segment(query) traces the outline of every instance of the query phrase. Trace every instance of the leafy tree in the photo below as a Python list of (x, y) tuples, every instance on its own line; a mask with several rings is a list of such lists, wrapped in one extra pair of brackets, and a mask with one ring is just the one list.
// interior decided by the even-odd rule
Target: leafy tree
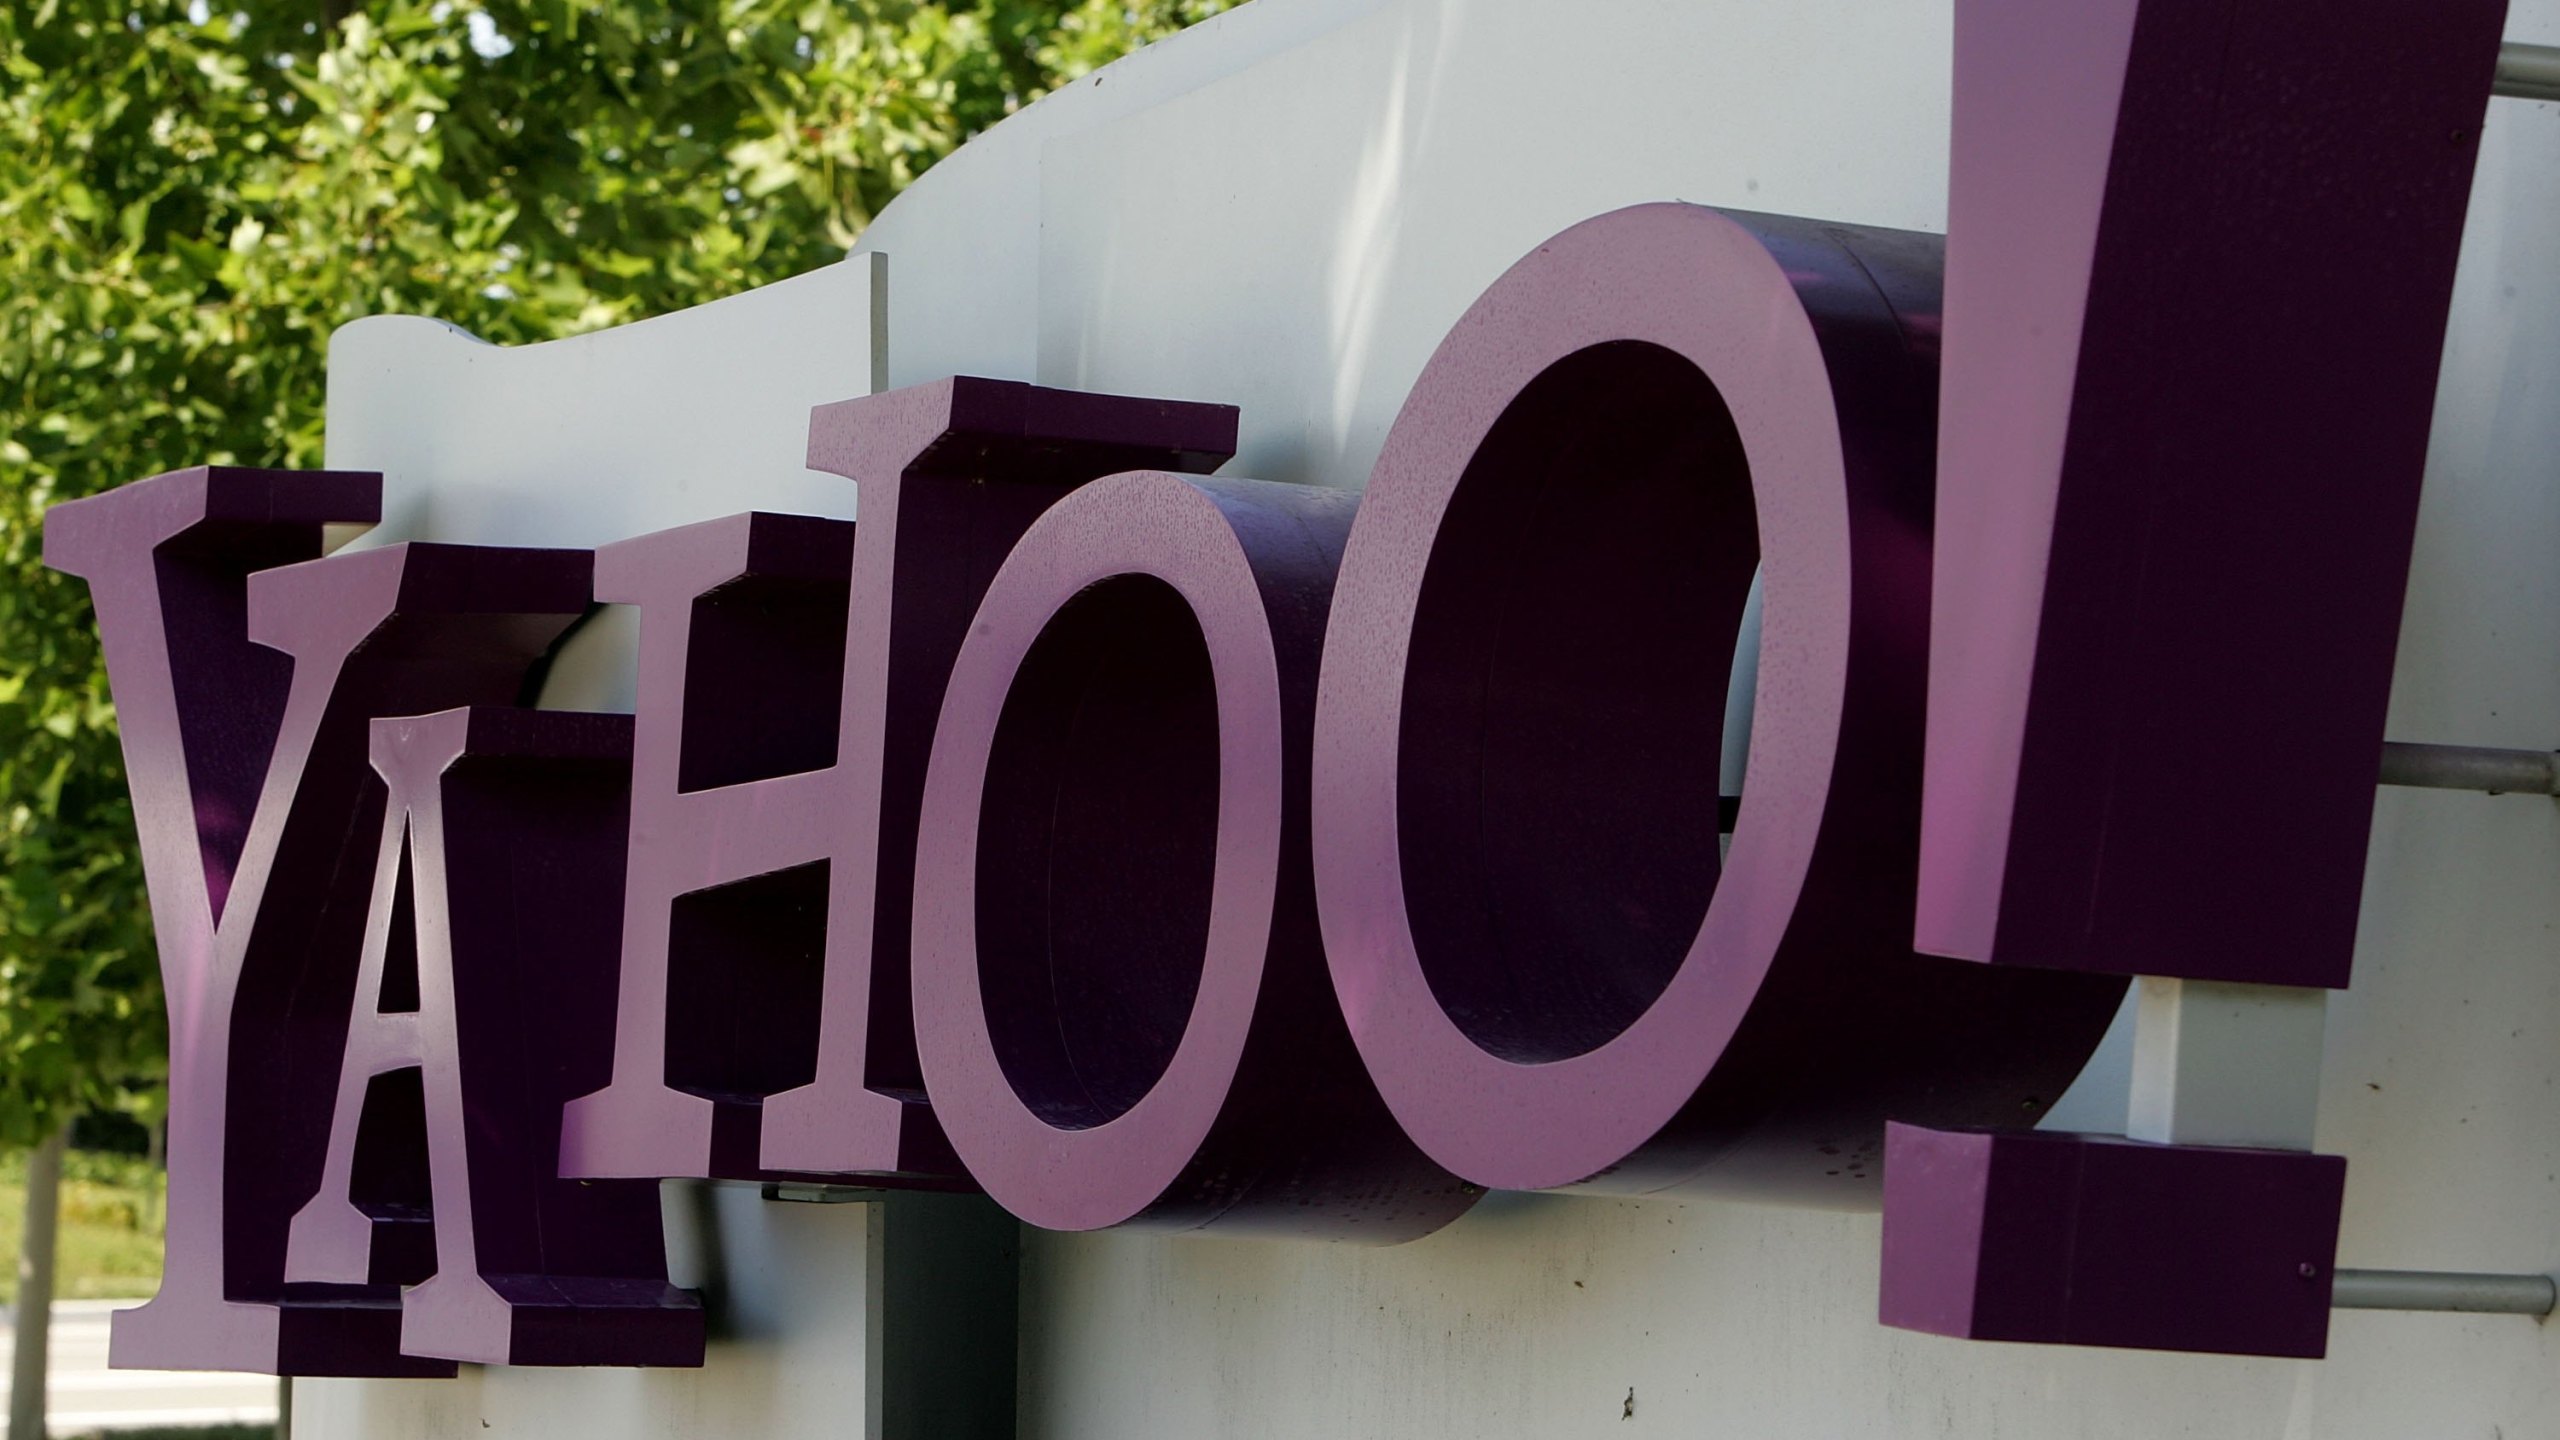
[(54, 1196), (68, 1118), (101, 1105), (155, 1111), (166, 1058), (160, 986), (111, 702), (84, 587), (41, 568), (40, 520), (47, 505), (192, 463), (311, 464), (320, 458), (326, 338), (338, 324), (375, 312), (437, 315), (497, 342), (526, 343), (682, 308), (828, 263), (895, 192), (968, 137), (1049, 88), (1230, 0), (384, 0), (358, 8), (351, 0), (0, 0), (0, 1149), (32, 1146), (11, 1436), (40, 1435)]
[(114, 721), (84, 588), (40, 567), (39, 521), (45, 506), (150, 474), (199, 463), (314, 465), (320, 457), (325, 341), (336, 325), (375, 312), (435, 315), (500, 343), (532, 342), (684, 307), (829, 263), (896, 192), (959, 143), (1041, 93), (1149, 39), (1227, 7), (1229, 0), (384, 0), (355, 7), (345, 0), (0, 0), (0, 1147), (32, 1144), (81, 1108), (148, 1100), (165, 1061), (158, 982)]

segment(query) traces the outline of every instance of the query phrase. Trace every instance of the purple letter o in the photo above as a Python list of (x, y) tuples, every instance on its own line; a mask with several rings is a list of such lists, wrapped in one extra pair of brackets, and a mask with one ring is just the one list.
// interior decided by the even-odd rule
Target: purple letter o
[[(1318, 704), (1312, 803), (1325, 944), (1347, 1024), (1384, 1098), (1422, 1150), (1456, 1174), (1489, 1187), (1648, 1191), (1703, 1181), (1841, 1206), (1876, 1205), (1884, 1120), (2017, 1121), (2054, 1097), (2103, 1031), (2121, 984), (2033, 984), (1910, 949), (1928, 601), (1938, 259), (1936, 237), (1657, 204), (1602, 216), (1559, 235), (1504, 274), (1439, 347), (1387, 439), (1339, 572)], [(1756, 566), (1763, 606), (1744, 798), (1726, 854), (1717, 836), (1727, 677)]]
[(991, 583), (949, 682), (925, 784), (916, 865), (914, 1004), (920, 1061), (938, 1116), (967, 1169), (1011, 1212), (1044, 1228), (1075, 1230), (1127, 1223), (1398, 1241), (1429, 1232), (1463, 1211), (1476, 1194), (1421, 1156), (1381, 1104), (1333, 1007), (1314, 906), (1305, 799), (1306, 752), (1328, 599), (1355, 497), (1317, 488), (1134, 471), (1079, 488), (1034, 522)]

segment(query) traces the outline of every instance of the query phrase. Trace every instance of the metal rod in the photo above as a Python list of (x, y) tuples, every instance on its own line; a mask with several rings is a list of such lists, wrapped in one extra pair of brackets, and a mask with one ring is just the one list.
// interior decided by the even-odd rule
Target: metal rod
[(2501, 45), (2492, 90), (2493, 95), (2533, 100), (2560, 101), (2560, 47), (2508, 42)]
[(762, 1198), (768, 1201), (817, 1204), (865, 1203), (883, 1199), (887, 1192), (878, 1186), (801, 1181), (763, 1182), (761, 1189)]
[(2560, 794), (2560, 752), (2388, 742), (2383, 747), (2380, 780), (2385, 785), (2479, 791), (2493, 794), (2516, 793), (2543, 795)]
[(2547, 1316), (2560, 1304), (2560, 1287), (2550, 1275), (2513, 1275), (2350, 1269), (2335, 1271), (2332, 1303), (2334, 1308), (2513, 1314)]

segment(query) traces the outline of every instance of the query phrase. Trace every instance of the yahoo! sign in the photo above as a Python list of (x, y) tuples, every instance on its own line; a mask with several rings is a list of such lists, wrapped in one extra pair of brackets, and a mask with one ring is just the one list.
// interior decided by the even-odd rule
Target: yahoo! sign
[[(961, 378), (818, 408), (808, 461), (857, 488), (860, 522), (750, 513), (583, 552), (412, 544), (320, 558), (323, 526), (379, 518), (377, 476), (214, 469), (160, 476), (53, 512), (47, 559), (91, 581), (124, 730), (173, 1022), (168, 1280), (115, 1331), (117, 1364), (371, 1375), (447, 1373), (454, 1362), (695, 1364), (702, 1312), (666, 1282), (653, 1178), (840, 1176), (986, 1192), (1027, 1222), (1403, 1240), (1447, 1224), (1487, 1187), (1729, 1191), (1886, 1211), (1884, 1318), (1957, 1335), (2318, 1354), (2343, 1166), (2336, 1158), (2033, 1132), (2138, 975), (2343, 985), (2444, 313), (2501, 5), (2469, 0), (2412, 22), (2385, 5), (1962, 2), (1949, 239), (1672, 204), (1601, 215), (1522, 259), (1455, 325), (1406, 401), (1364, 494), (1213, 476), (1234, 447), (1235, 411)], [(638, 608), (640, 692), (630, 717), (520, 709), (551, 645), (595, 602)], [(1746, 742), (1725, 737), (1737, 660), (1752, 669)]]

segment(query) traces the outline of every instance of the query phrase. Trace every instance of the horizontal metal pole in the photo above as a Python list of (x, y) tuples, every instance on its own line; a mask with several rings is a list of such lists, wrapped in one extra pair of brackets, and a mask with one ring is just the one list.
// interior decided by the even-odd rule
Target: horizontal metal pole
[(2549, 1275), (2513, 1275), (2350, 1269), (2339, 1269), (2334, 1276), (2332, 1304), (2334, 1308), (2509, 1314), (2548, 1316), (2560, 1302), (2560, 1287)]
[[(2397, 787), (2434, 788), (2500, 794), (2560, 796), (2560, 752), (2402, 742), (2383, 743), (2378, 783)], [(1735, 831), (1741, 805), (1741, 796), (1720, 796), (1720, 830), (1727, 835)]]
[(760, 1196), (767, 1201), (819, 1204), (867, 1203), (884, 1199), (889, 1192), (876, 1186), (814, 1182), (785, 1181), (762, 1183)]
[(2560, 752), (2392, 742), (2384, 743), (2379, 778), (2384, 785), (2465, 790), (2499, 794), (2517, 793), (2540, 795), (2560, 794)]
[(2508, 42), (2501, 46), (2492, 89), (2493, 95), (2533, 100), (2560, 101), (2560, 47)]

